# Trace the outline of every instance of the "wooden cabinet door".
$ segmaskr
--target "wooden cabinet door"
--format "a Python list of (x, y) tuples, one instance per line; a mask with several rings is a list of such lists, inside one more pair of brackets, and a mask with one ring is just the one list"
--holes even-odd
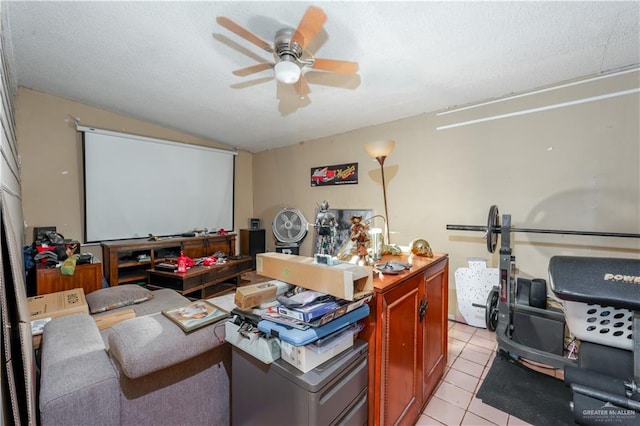
[(37, 283), (37, 295), (40, 295), (69, 290), (76, 288), (83, 288), (85, 295), (102, 288), (102, 265), (99, 263), (76, 265), (73, 275), (62, 275), (60, 268), (47, 268), (42, 265), (37, 265), (37, 273), (36, 277)]
[(383, 366), (381, 386), (382, 396), (382, 424), (386, 425), (399, 424), (413, 424), (418, 416), (422, 405), (422, 359), (423, 337), (422, 326), (418, 318), (420, 303), (423, 298), (423, 275), (421, 274), (410, 279), (405, 283), (382, 295), (383, 338)]
[(235, 247), (236, 235), (227, 235), (225, 236), (217, 236), (206, 239), (205, 251), (205, 255), (209, 256), (217, 252), (221, 252), (230, 255), (235, 255)]
[(430, 269), (426, 271), (425, 284), (427, 307), (425, 316), (423, 320), (424, 326), (424, 376), (423, 397), (425, 401), (429, 398), (443, 374), (446, 366), (447, 346), (448, 291), (447, 280), (447, 268), (445, 263), (444, 268), (440, 267), (434, 271)]
[(193, 238), (181, 242), (181, 250), (184, 254), (186, 256), (192, 259), (196, 259), (202, 257), (206, 255), (205, 250), (205, 240), (198, 238)]

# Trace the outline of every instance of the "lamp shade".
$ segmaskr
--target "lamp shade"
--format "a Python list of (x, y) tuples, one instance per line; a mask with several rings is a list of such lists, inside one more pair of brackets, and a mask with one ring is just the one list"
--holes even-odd
[(288, 84), (292, 84), (296, 83), (299, 79), (301, 74), (301, 68), (295, 63), (285, 58), (279, 62), (274, 65), (274, 73), (277, 80), (283, 83)]
[(367, 153), (373, 158), (384, 157), (388, 156), (393, 151), (395, 144), (395, 140), (382, 140), (380, 141), (375, 141), (367, 143), (366, 148)]

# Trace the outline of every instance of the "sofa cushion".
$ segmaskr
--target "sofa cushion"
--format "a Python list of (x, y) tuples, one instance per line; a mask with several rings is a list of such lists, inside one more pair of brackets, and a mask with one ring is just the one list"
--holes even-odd
[[(95, 319), (109, 315), (115, 312), (128, 309), (133, 309), (135, 313), (135, 317), (139, 317), (153, 314), (161, 312), (162, 310), (171, 309), (188, 304), (190, 300), (171, 289), (159, 289), (152, 291), (153, 297), (145, 302), (132, 305), (115, 310), (107, 311), (91, 315)], [(107, 349), (109, 348), (109, 336), (111, 333), (111, 327), (101, 330), (103, 340)]]
[(224, 322), (219, 322), (199, 329), (187, 334), (174, 323), (160, 313), (157, 314), (134, 318), (117, 324), (112, 327), (108, 339), (109, 353), (119, 363), (122, 370), (128, 378), (135, 379), (190, 359), (211, 350), (224, 343)]
[(69, 425), (74, 424), (111, 425), (120, 423), (120, 396), (117, 373), (105, 349), (101, 336), (93, 319), (87, 314), (77, 314), (54, 319), (45, 325), (41, 353), (41, 372), (39, 402), (42, 425)]
[(95, 291), (86, 295), (87, 304), (89, 305), (90, 313), (94, 314), (135, 304), (144, 302), (154, 297), (152, 292), (143, 287), (137, 285), (129, 284), (105, 288)]

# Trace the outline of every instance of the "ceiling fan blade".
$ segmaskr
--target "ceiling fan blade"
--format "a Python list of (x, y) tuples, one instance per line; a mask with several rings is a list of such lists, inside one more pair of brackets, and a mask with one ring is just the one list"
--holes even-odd
[(305, 77), (310, 85), (320, 85), (353, 90), (360, 86), (361, 82), (360, 76), (357, 74), (345, 74), (310, 70), (305, 73)]
[(326, 71), (343, 73), (348, 74), (353, 74), (357, 73), (358, 69), (358, 63), (354, 62), (338, 60), (328, 59), (315, 58), (314, 60), (313, 69)]
[(264, 62), (265, 58), (261, 56), (250, 49), (249, 49), (245, 43), (241, 44), (230, 38), (225, 35), (219, 34), (213, 34), (213, 38), (238, 52), (243, 54), (252, 59), (257, 63)]
[(268, 52), (273, 52), (273, 48), (270, 44), (234, 22), (229, 19), (225, 17), (220, 16), (216, 18), (216, 22), (220, 25), (224, 27), (234, 33)]
[(326, 21), (327, 17), (321, 8), (314, 6), (310, 6), (305, 13), (305, 14), (299, 24), (297, 29), (292, 38), (291, 41), (297, 43), (304, 50), (315, 37)]
[(274, 76), (269, 76), (271, 77), (267, 77), (246, 81), (244, 81), (230, 85), (231, 88), (236, 89), (242, 89), (253, 86), (273, 80), (274, 80)]
[(262, 71), (273, 68), (274, 64), (272, 63), (261, 63), (259, 64), (240, 69), (233, 71), (233, 74), (237, 76), (245, 76)]
[(301, 97), (303, 97), (310, 93), (310, 89), (304, 76), (305, 75), (301, 75), (299, 79), (295, 84), (296, 93)]

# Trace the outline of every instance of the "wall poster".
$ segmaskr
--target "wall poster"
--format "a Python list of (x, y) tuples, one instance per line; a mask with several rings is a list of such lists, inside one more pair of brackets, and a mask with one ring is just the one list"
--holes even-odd
[(358, 163), (348, 163), (344, 164), (327, 166), (323, 166), (311, 168), (311, 187), (333, 185), (356, 184), (358, 183)]

